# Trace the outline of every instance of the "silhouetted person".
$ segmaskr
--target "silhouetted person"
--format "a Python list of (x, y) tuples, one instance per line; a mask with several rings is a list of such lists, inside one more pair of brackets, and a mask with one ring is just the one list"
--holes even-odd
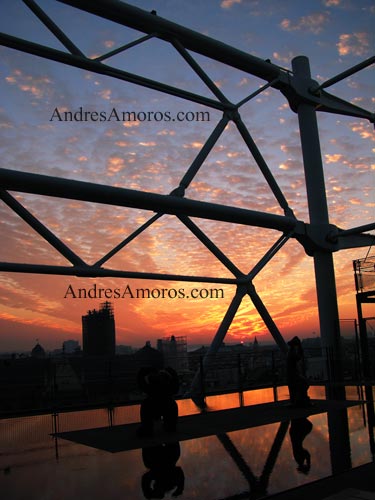
[(142, 449), (142, 456), (145, 467), (149, 469), (142, 477), (142, 490), (145, 498), (150, 499), (155, 498), (160, 499), (164, 498), (165, 494), (173, 490), (172, 495), (174, 498), (183, 493), (185, 480), (183, 470), (176, 464), (180, 456), (180, 446), (178, 442), (163, 444)]
[(309, 473), (311, 466), (311, 458), (310, 454), (307, 449), (303, 448), (303, 442), (306, 436), (312, 431), (313, 425), (307, 418), (292, 419), (289, 432), (292, 444), (293, 454), (294, 458), (298, 465), (297, 470), (305, 474)]
[(309, 386), (306, 376), (303, 351), (300, 339), (295, 336), (292, 340), (288, 342), (289, 349), (287, 357), (287, 382), (290, 396), (290, 400), (293, 406), (301, 407), (310, 405), (310, 399), (307, 393)]
[(138, 374), (138, 383), (142, 391), (146, 393), (147, 397), (141, 404), (140, 414), (141, 420), (141, 426), (137, 432), (139, 436), (149, 436), (153, 434), (154, 422), (162, 417), (163, 422), (163, 426), (166, 431), (172, 432), (176, 430), (178, 414), (178, 407), (174, 397), (178, 390), (179, 384), (177, 373), (172, 368), (168, 367), (163, 369), (153, 368), (141, 368)]

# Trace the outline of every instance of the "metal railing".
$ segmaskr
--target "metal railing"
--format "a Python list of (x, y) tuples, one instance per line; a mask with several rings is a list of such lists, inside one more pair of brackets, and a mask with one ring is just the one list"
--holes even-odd
[[(144, 396), (137, 384), (137, 374), (141, 365), (132, 354), (110, 358), (65, 357), (35, 360), (31, 359), (0, 359), (1, 406), (0, 415), (5, 416), (19, 413), (68, 410), (72, 409), (135, 404), (140, 402)], [(286, 384), (286, 356), (279, 350), (272, 348), (256, 351), (245, 348), (215, 353), (205, 369), (203, 361), (205, 353), (200, 351), (191, 353), (169, 360), (179, 375), (180, 387), (177, 398), (189, 397), (189, 388), (194, 377), (198, 374), (200, 394), (205, 397), (210, 395), (245, 391), (257, 388), (282, 386)], [(311, 384), (326, 383), (326, 359), (321, 348), (305, 348), (306, 371)], [(346, 342), (343, 349), (344, 379), (346, 383), (361, 383), (362, 378), (357, 348), (355, 342)], [(375, 343), (371, 347), (371, 359), (375, 359)], [(375, 366), (371, 366), (372, 379), (375, 379)]]

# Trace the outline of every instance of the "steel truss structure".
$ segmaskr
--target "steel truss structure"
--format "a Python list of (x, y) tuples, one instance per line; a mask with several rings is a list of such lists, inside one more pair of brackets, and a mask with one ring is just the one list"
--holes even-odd
[[(0, 44), (6, 47), (175, 96), (222, 112), (222, 117), (175, 189), (169, 195), (164, 195), (4, 169), (0, 169), (0, 196), (3, 201), (70, 262), (71, 266), (40, 265), (0, 262), (0, 270), (7, 272), (34, 273), (91, 277), (116, 277), (231, 284), (236, 287), (236, 291), (210, 346), (207, 360), (218, 350), (244, 296), (248, 295), (279, 347), (286, 352), (286, 343), (253, 284), (253, 280), (290, 238), (295, 238), (314, 261), (322, 343), (328, 352), (328, 376), (331, 383), (340, 380), (340, 334), (333, 260), (333, 251), (371, 245), (375, 240), (375, 236), (365, 233), (375, 228), (373, 220), (364, 226), (343, 230), (330, 223), (327, 203), (316, 111), (359, 117), (374, 123), (375, 115), (327, 92), (327, 88), (375, 62), (374, 56), (320, 85), (311, 78), (309, 60), (302, 55), (293, 59), (290, 71), (164, 19), (118, 0), (58, 0), (65, 4), (142, 32), (143, 36), (128, 44), (93, 59), (86, 56), (62, 31), (33, 0), (23, 1), (64, 46), (65, 52), (6, 34), (0, 33)], [(68, 247), (13, 197), (8, 191), (12, 191), (150, 210), (154, 214), (135, 231), (93, 265), (89, 265)], [(298, 116), (309, 212), (309, 223), (297, 219), (241, 117), (241, 107), (270, 87), (280, 91)], [(230, 121), (234, 123), (283, 212), (284, 216), (188, 199), (184, 194)], [(182, 222), (232, 274), (232, 278), (149, 273), (107, 269), (104, 265), (114, 255), (165, 214), (172, 214)], [(110, 57), (153, 38), (170, 43), (213, 94), (210, 98), (124, 71), (103, 62)], [(191, 217), (273, 229), (281, 233), (278, 239), (248, 274), (243, 273), (234, 264), (193, 221)], [(262, 79), (265, 83), (262, 87), (238, 103), (231, 102), (211, 79), (191, 54), (196, 53)]]

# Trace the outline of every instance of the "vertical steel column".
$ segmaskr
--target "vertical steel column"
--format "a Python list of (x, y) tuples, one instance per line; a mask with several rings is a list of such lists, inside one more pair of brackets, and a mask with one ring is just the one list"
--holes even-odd
[[(318, 303), (321, 337), (324, 352), (328, 352), (328, 379), (329, 383), (327, 396), (331, 398), (335, 397), (340, 399), (343, 395), (337, 384), (342, 381), (342, 375), (339, 320), (333, 258), (331, 251), (324, 249), (317, 249), (313, 254)], [(298, 115), (306, 184), (311, 230), (321, 234), (329, 231), (329, 216), (326, 195), (324, 176), (315, 106), (312, 102), (301, 99), (298, 105)], [(294, 75), (294, 84), (306, 94), (313, 83), (311, 77), (309, 61), (306, 56), (299, 56), (293, 59), (292, 64)]]
[(341, 408), (339, 409), (332, 409), (328, 411), (327, 418), (328, 422), (329, 442), (331, 465), (333, 475), (339, 474), (349, 470), (352, 468), (350, 437), (348, 415), (348, 408)]

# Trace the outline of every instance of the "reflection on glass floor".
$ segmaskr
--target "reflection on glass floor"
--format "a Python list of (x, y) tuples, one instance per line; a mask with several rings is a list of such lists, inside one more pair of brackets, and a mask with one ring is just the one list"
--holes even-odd
[[(366, 421), (364, 405), (358, 404), (347, 408), (336, 409), (302, 418), (273, 423), (231, 432), (224, 432), (196, 439), (188, 439), (168, 446), (111, 453), (51, 436), (56, 419), (48, 415), (0, 420), (0, 470), (0, 490), (3, 498), (9, 500), (64, 499), (69, 498), (118, 500), (116, 499), (172, 498), (172, 492), (181, 493), (180, 499), (214, 500), (239, 498), (257, 499), (307, 483), (372, 461), (372, 441)], [(108, 413), (105, 409), (61, 414), (58, 418), (60, 431), (84, 429), (110, 425)], [(238, 407), (238, 394), (216, 396), (208, 402), (211, 410)], [(138, 410), (137, 406), (115, 409), (114, 425), (138, 421)], [(245, 404), (267, 403), (273, 400), (272, 389), (244, 393)], [(188, 401), (180, 401), (180, 414), (198, 413), (197, 408)], [(348, 392), (348, 399), (356, 400), (356, 391)], [(317, 398), (320, 387), (311, 396)]]

